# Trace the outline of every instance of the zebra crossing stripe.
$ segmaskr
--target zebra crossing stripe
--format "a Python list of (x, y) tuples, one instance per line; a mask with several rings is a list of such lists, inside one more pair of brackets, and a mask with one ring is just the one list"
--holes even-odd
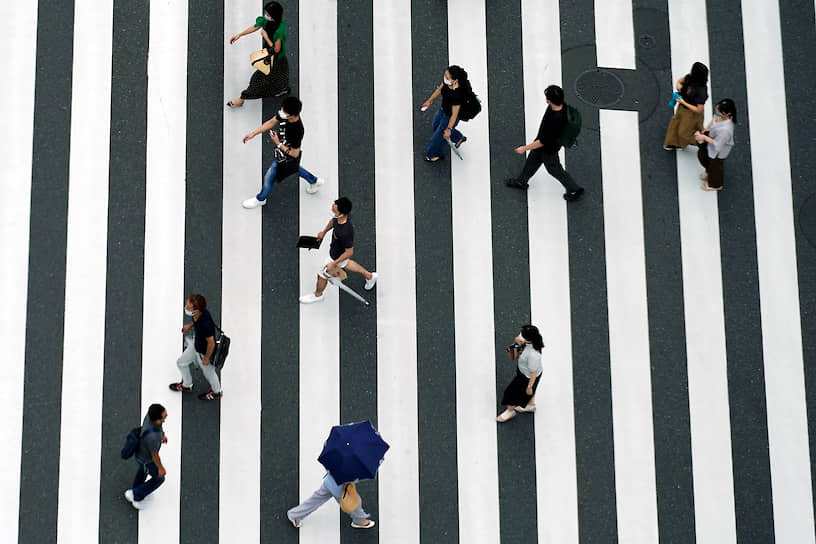
[(4, 170), (2, 187), (5, 197), (0, 200), (0, 237), (3, 247), (4, 263), (0, 268), (0, 296), (4, 302), (4, 311), (0, 313), (0, 328), (7, 335), (6, 352), (7, 366), (0, 394), (0, 409), (5, 415), (8, 435), (5, 440), (7, 460), (0, 469), (0, 541), (17, 542), (20, 499), (20, 472), (22, 448), (23, 408), (27, 299), (30, 204), (31, 200), (33, 129), (37, 33), (31, 30), (37, 28), (37, 2), (28, 2), (23, 4), (3, 3), (0, 7), (0, 17), (5, 23), (6, 32), (0, 33), (0, 49), (8, 52), (4, 61), (4, 75), (12, 84), (0, 88), (0, 118), (5, 120), (6, 128), (0, 134), (0, 160)]
[[(264, 133), (244, 144), (242, 137), (261, 124), (261, 101), (248, 99), (241, 108), (225, 110), (223, 126), (223, 217), (222, 274), (222, 326), (232, 339), (230, 358), (221, 375), (221, 383), (226, 395), (219, 401), (221, 405), (218, 528), (220, 542), (261, 542), (261, 397), (262, 279), (262, 265), (261, 210), (244, 210), (240, 203), (258, 190), (262, 139), (269, 137)], [(224, 13), (224, 95), (230, 99), (236, 96), (246, 83), (251, 71), (246, 60), (257, 47), (255, 36), (243, 38), (230, 46), (229, 37), (246, 28), (257, 15), (257, 3), (249, 1), (234, 2)]]
[(178, 371), (172, 362), (180, 350), (184, 298), (184, 267), (186, 107), (187, 83), (185, 66), (187, 55), (187, 34), (177, 30), (187, 27), (187, 1), (172, 0), (165, 3), (152, 3), (150, 11), (148, 72), (144, 282), (141, 419), (152, 403), (162, 403), (169, 415), (164, 427), (168, 440), (159, 453), (168, 475), (160, 490), (149, 497), (150, 507), (139, 512), (139, 542), (144, 544), (158, 540), (176, 541), (180, 533), (180, 507), (182, 427), (182, 400), (180, 395), (169, 390), (167, 384), (179, 380)]
[(594, 13), (597, 59), (597, 65), (601, 67), (628, 69), (636, 70), (635, 53), (635, 42), (632, 0), (608, 0), (601, 2), (595, 2)]
[(760, 299), (770, 462), (773, 497), (774, 530), (777, 541), (814, 542), (814, 518), (804, 385), (802, 343), (791, 186), (789, 148), (785, 103), (779, 99), (779, 86), (784, 80), (778, 3), (755, 0), (742, 0), (746, 76), (751, 143)]
[[(302, 0), (299, 4), (300, 29), (310, 29), (310, 39), (302, 41), (299, 51), (300, 97), (305, 106), (304, 119), (315, 119), (314, 125), (308, 125), (303, 145), (308, 151), (309, 162), (327, 181), (317, 195), (300, 195), (300, 233), (314, 233), (323, 228), (331, 217), (329, 212), (332, 202), (337, 198), (338, 158), (336, 138), (338, 134), (337, 77), (337, 6), (332, 2)], [(324, 302), (300, 306), (300, 434), (299, 501), (308, 498), (319, 485), (325, 471), (316, 460), (331, 427), (340, 423), (338, 290), (330, 286), (326, 289)], [(338, 508), (325, 507), (310, 515), (299, 534), (301, 544), (332, 544), (340, 541)], [(300, 251), (300, 294), (314, 292), (316, 273), (328, 258), (329, 237), (318, 252)]]
[[(567, 205), (561, 197), (563, 187), (542, 168), (532, 179), (527, 193), (528, 213), (531, 322), (541, 329), (545, 341), (544, 360), (545, 374), (539, 385), (536, 398), (539, 408), (535, 416), (535, 441), (538, 541), (577, 544), (579, 539), (576, 480), (575, 423), (573, 408), (572, 350), (567, 215)], [(534, 140), (546, 106), (543, 90), (550, 84), (561, 85), (561, 48), (558, 0), (523, 0), (521, 7), (524, 79), (525, 143)]]
[[(419, 543), (419, 490), (418, 465), (416, 289), (414, 225), (412, 113), (418, 97), (412, 95), (410, 61), (412, 45), (411, 28), (411, 2), (403, 0), (387, 4), (373, 2), (374, 93), (378, 98), (374, 103), (374, 120), (376, 200), (377, 270), (380, 276), (377, 285), (377, 370), (378, 428), (391, 447), (379, 474), (379, 538), (381, 542)], [(393, 59), (406, 59), (403, 64)]]
[[(676, 154), (682, 253), (684, 308), (693, 466), (695, 530), (698, 542), (736, 542), (736, 534), (728, 398), (727, 360), (720, 260), (719, 223), (716, 194), (703, 192), (697, 175), (700, 171), (695, 152), (685, 151)], [(669, 3), (669, 18), (672, 42), (672, 85), (687, 73), (690, 66), (698, 61), (709, 67), (708, 40), (702, 38), (690, 41), (686, 38), (701, 24), (701, 17), (705, 17), (705, 2), (700, 0), (693, 6)], [(718, 100), (710, 92), (709, 104)], [(705, 119), (710, 120), (711, 114), (708, 110)]]
[[(449, 58), (451, 63), (465, 66), (474, 88), (481, 89), (482, 113), (469, 122), (466, 130), (476, 136), (468, 144), (468, 160), (452, 162), (454, 306), (455, 321), (457, 388), (457, 437), (459, 500), (459, 527), (460, 541), (469, 542), (498, 541), (500, 524), (498, 505), (498, 487), (495, 410), (496, 405), (493, 312), (490, 190), (488, 134), (488, 100), (485, 31), (485, 6), (462, 0), (452, 0), (448, 5)], [(464, 20), (471, 21), (467, 26), (459, 23)]]
[[(67, 224), (63, 365), (62, 414), (60, 440), (57, 533), (57, 542), (95, 542), (98, 536), (102, 407), (107, 249), (107, 214), (97, 212), (108, 208), (109, 141), (97, 136), (110, 133), (110, 119), (107, 114), (97, 115), (96, 111), (109, 112), (111, 97), (111, 52), (113, 1), (96, 2), (78, 0), (75, 4), (71, 140)], [(75, 468), (82, 466), (84, 478), (77, 478)]]

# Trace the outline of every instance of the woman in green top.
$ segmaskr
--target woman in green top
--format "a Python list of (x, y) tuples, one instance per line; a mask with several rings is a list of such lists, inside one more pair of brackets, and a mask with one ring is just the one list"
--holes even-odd
[(289, 68), (287, 59), (285, 55), (286, 45), (286, 24), (283, 20), (283, 8), (278, 2), (274, 1), (264, 5), (264, 15), (256, 19), (255, 24), (230, 39), (230, 45), (243, 36), (260, 30), (264, 41), (264, 47), (274, 53), (274, 62), (268, 75), (258, 70), (254, 72), (250, 80), (248, 88), (243, 91), (240, 97), (230, 101), (226, 104), (231, 107), (238, 107), (243, 105), (245, 99), (257, 99), (272, 96), (279, 97), (289, 93)]

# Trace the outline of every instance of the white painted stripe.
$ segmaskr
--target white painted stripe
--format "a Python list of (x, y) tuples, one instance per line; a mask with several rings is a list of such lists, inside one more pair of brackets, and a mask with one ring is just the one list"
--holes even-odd
[[(394, 0), (390, 2), (375, 2), (373, 8), (374, 92), (375, 169), (376, 195), (377, 269), (380, 277), (376, 286), (377, 296), (378, 428), (391, 447), (379, 473), (379, 538), (381, 542), (419, 543), (417, 380), (416, 291), (414, 221), (413, 108), (411, 62), (411, 0)], [(393, 59), (404, 59), (399, 64)]]
[(0, 389), (0, 412), (7, 415), (4, 419), (5, 435), (4, 441), (5, 461), (0, 468), (0, 541), (16, 542), (18, 536), (23, 397), (24, 383), (30, 206), (37, 26), (37, 2), (2, 2), (0, 6), (0, 19), (3, 23), (3, 30), (0, 34), (0, 51), (4, 51), (3, 62), (3, 76), (13, 83), (0, 86), (0, 119), (4, 120), (4, 130), (0, 131), (0, 161), (3, 171), (0, 181), (3, 197), (0, 201), (0, 246), (3, 257), (0, 267), (0, 298), (3, 302), (3, 309), (0, 313), (0, 328), (5, 334), (3, 385)]
[[(326, 182), (316, 195), (306, 194), (300, 184), (300, 233), (312, 235), (321, 230), (331, 218), (330, 208), (337, 195), (338, 164), (337, 41), (337, 3), (330, 0), (304, 0), (299, 3), (299, 34), (309, 38), (300, 42), (299, 58), (301, 99), (304, 105), (302, 117), (305, 127), (303, 148), (307, 162), (303, 165), (317, 176), (325, 178)], [(307, 498), (319, 487), (325, 471), (316, 460), (332, 426), (339, 424), (339, 293), (337, 288), (329, 285), (325, 292), (326, 300), (312, 305), (301, 305), (300, 322), (300, 469), (299, 476), (301, 500)], [(299, 532), (300, 544), (330, 544), (339, 542), (339, 508), (332, 501), (309, 517)], [(300, 294), (314, 292), (316, 274), (328, 258), (330, 231), (319, 252), (300, 250)], [(343, 523), (348, 522), (348, 517), (344, 514)]]
[(596, 41), (597, 66), (625, 69), (636, 69), (635, 44), (633, 21), (632, 0), (595, 0), (594, 6)]
[[(459, 517), (459, 537), (461, 542), (498, 542), (500, 533), (496, 428), (495, 417), (497, 413), (493, 308), (493, 285), (488, 111), (489, 106), (487, 81), (485, 7), (483, 3), (464, 0), (449, 0), (448, 5), (448, 35), (450, 63), (460, 65), (467, 71), (474, 90), (482, 100), (482, 111), (475, 119), (459, 125), (459, 129), (469, 135), (468, 144), (462, 148), (463, 162), (451, 155), (452, 171), (454, 296), (457, 412), (457, 449)], [(440, 77), (445, 67), (440, 64)]]
[(801, 329), (786, 106), (782, 92), (784, 77), (779, 10), (778, 3), (759, 0), (742, 0), (742, 8), (756, 228), (769, 447), (774, 510), (774, 529), (777, 542), (815, 542), (807, 420), (804, 385)]
[[(104, 366), (105, 310), (107, 254), (107, 222), (108, 194), (113, 0), (77, 0), (75, 4), (69, 182), (67, 227), (64, 330), (59, 471), (57, 542), (98, 542), (102, 398)], [(77, 478), (77, 467), (82, 467), (82, 478)]]
[[(569, 262), (566, 204), (562, 197), (563, 187), (542, 168), (533, 178), (527, 192), (529, 243), (531, 320), (542, 332), (546, 346), (544, 352), (545, 370), (537, 392), (536, 401), (539, 408), (535, 416), (538, 541), (542, 543), (555, 542), (565, 544), (578, 542), (577, 486), (573, 396)], [(561, 51), (558, 0), (522, 0), (522, 31), (526, 144), (535, 140), (541, 119), (547, 106), (543, 89), (552, 84), (561, 84)], [(508, 144), (507, 152), (523, 142)]]
[[(223, 126), (223, 180), (222, 281), (222, 327), (232, 340), (229, 360), (221, 377), (224, 396), (221, 401), (219, 496), (219, 533), (221, 542), (260, 542), (260, 492), (261, 338), (261, 280), (262, 266), (261, 209), (245, 210), (241, 205), (242, 201), (258, 192), (261, 168), (261, 136), (242, 144), (242, 137), (261, 123), (261, 100), (246, 100), (242, 108), (225, 110)], [(237, 97), (246, 84), (252, 72), (247, 60), (257, 46), (257, 33), (229, 45), (229, 38), (249, 26), (258, 14), (258, 3), (251, 0), (242, 0), (231, 4), (224, 14), (224, 99)]]
[[(703, 192), (698, 175), (702, 170), (696, 158), (697, 148), (691, 146), (684, 152), (677, 151), (677, 168), (684, 304), (695, 515), (695, 529), (698, 543), (724, 544), (736, 542), (736, 525), (734, 505), (726, 347), (720, 254), (718, 210), (716, 193)], [(697, 61), (710, 65), (707, 35), (696, 30), (707, 27), (705, 0), (690, 2), (669, 2), (669, 17), (672, 45), (672, 86), (689, 71), (690, 66)], [(699, 39), (687, 40), (689, 35), (697, 35)], [(707, 117), (711, 115), (707, 105)]]
[(166, 0), (151, 3), (149, 49), (147, 68), (148, 80), (144, 280), (144, 309), (142, 363), (142, 408), (140, 422), (153, 402), (165, 405), (168, 415), (164, 428), (169, 441), (161, 449), (160, 456), (167, 473), (165, 483), (147, 499), (151, 506), (139, 512), (139, 542), (145, 544), (159, 541), (170, 542), (179, 540), (181, 428), (182, 419), (180, 395), (169, 390), (168, 384), (180, 379), (175, 360), (181, 353), (184, 295), (185, 172), (186, 156), (187, 31), (187, 0)]
[(602, 161), (610, 358), (612, 395), (618, 532), (619, 541), (630, 543), (652, 543), (658, 541), (657, 509), (655, 479), (648, 319), (639, 150), (638, 117), (637, 112), (600, 110), (601, 157)]

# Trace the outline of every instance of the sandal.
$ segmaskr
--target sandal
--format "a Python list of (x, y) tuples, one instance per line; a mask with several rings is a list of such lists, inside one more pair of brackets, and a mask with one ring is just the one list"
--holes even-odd
[(231, 108), (241, 107), (243, 105), (243, 101), (241, 104), (235, 104), (231, 99), (230, 101), (225, 104)]

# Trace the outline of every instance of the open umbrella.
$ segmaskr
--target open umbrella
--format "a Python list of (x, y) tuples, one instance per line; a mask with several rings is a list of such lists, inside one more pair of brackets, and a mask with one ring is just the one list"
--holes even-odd
[(366, 421), (331, 427), (331, 431), (318, 460), (329, 472), (338, 484), (374, 478), (386, 452), (390, 447), (372, 425), (370, 421)]

